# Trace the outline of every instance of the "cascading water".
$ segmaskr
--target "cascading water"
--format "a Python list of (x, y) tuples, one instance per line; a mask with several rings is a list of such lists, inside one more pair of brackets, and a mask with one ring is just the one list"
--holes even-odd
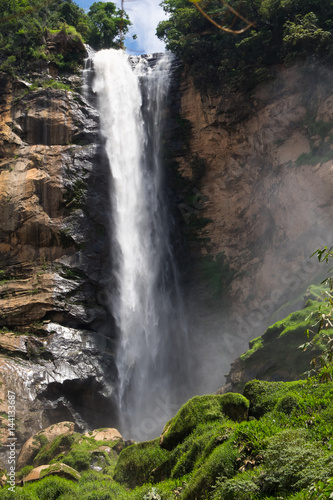
[(113, 239), (111, 244), (117, 288), (112, 294), (112, 310), (119, 332), (119, 340), (116, 360), (119, 380), (118, 395), (122, 431), (138, 440), (157, 435), (163, 425), (189, 393), (187, 355), (186, 351), (187, 333), (171, 240), (172, 230), (172, 221), (168, 213), (168, 205), (164, 187), (165, 180), (160, 155), (162, 121), (170, 80), (171, 55), (160, 56), (155, 65), (150, 65), (147, 58), (142, 57), (128, 58), (122, 50), (102, 50), (94, 56), (95, 79), (93, 89), (97, 93), (101, 117), (101, 128), (106, 140), (106, 150), (111, 170), (112, 226)]

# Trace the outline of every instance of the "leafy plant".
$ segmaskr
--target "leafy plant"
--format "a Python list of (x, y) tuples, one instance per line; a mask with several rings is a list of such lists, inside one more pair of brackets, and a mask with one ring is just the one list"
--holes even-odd
[[(327, 278), (322, 282), (330, 287), (322, 293), (322, 300), (315, 311), (311, 315), (315, 322), (312, 327), (306, 330), (306, 334), (309, 340), (298, 348), (305, 350), (312, 349), (316, 340), (315, 333), (321, 333), (320, 340), (324, 350), (318, 355), (313, 357), (311, 361), (311, 369), (308, 373), (308, 376), (315, 375), (320, 382), (327, 382), (333, 380), (333, 278)], [(317, 249), (311, 256), (317, 255), (319, 262), (329, 262), (333, 255), (333, 247), (328, 248), (326, 245), (323, 249)], [(313, 331), (314, 327), (318, 331)], [(309, 338), (312, 334), (312, 339)]]

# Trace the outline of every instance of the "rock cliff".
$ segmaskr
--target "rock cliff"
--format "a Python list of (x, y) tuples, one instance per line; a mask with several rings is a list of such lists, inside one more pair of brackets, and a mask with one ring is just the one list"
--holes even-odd
[[(194, 255), (217, 257), (224, 253), (231, 268), (238, 272), (231, 284), (230, 316), (223, 308), (225, 297), (220, 298), (207, 308), (208, 285), (194, 283), (191, 294), (193, 325), (203, 324), (209, 342), (215, 343), (214, 331), (223, 339), (221, 349), (214, 347), (210, 352), (223, 360), (240, 354), (246, 350), (248, 340), (263, 333), (269, 325), (301, 306), (303, 294), (309, 284), (319, 282), (328, 269), (309, 256), (318, 248), (331, 243), (333, 206), (332, 198), (333, 176), (333, 95), (331, 83), (332, 69), (320, 65), (317, 61), (310, 60), (296, 64), (276, 67), (273, 78), (259, 85), (250, 94), (232, 93), (212, 96), (200, 94), (186, 74), (181, 83), (181, 117), (191, 130), (186, 153), (177, 157), (181, 174), (192, 190), (192, 198), (187, 198), (186, 215), (187, 228), (197, 219), (204, 223), (200, 226), (193, 224), (197, 237), (191, 248)], [(194, 159), (201, 162), (200, 177), (195, 169)], [(221, 330), (222, 318), (227, 318)], [(203, 308), (206, 312), (202, 318)]]
[[(82, 428), (88, 428), (97, 420), (101, 426), (117, 418), (111, 399), (114, 373), (112, 334), (113, 323), (105, 306), (110, 287), (107, 219), (109, 211), (108, 191), (109, 171), (104, 159), (99, 137), (98, 113), (78, 92), (52, 87), (55, 81), (46, 79), (34, 86), (22, 80), (13, 81), (1, 73), (0, 192), (1, 235), (0, 250), (0, 301), (1, 429), (3, 439), (7, 434), (7, 390), (14, 391), (16, 395), (16, 435), (19, 443), (41, 428), (59, 421), (69, 419)], [(72, 77), (71, 88), (80, 87), (80, 80)]]

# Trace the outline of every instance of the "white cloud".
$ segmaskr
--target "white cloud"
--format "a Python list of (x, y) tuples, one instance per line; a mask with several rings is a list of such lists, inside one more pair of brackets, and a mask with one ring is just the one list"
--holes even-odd
[[(165, 49), (164, 44), (155, 35), (157, 25), (161, 20), (166, 19), (165, 13), (159, 4), (161, 0), (124, 0), (124, 9), (127, 13), (133, 25), (125, 41), (128, 52), (138, 54), (157, 52), (163, 52)], [(138, 35), (136, 40), (131, 39), (133, 34)], [(122, 3), (117, 0), (117, 7)]]

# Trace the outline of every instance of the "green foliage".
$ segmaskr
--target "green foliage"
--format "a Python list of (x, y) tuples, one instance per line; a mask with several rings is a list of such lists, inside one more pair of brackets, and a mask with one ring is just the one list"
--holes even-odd
[(38, 500), (55, 500), (62, 496), (67, 496), (67, 498), (74, 495), (77, 490), (74, 485), (70, 482), (62, 478), (55, 476), (51, 476), (53, 477), (48, 477), (37, 483), (35, 490)]
[(211, 496), (211, 500), (247, 500), (251, 498), (256, 498), (260, 491), (260, 488), (256, 481), (255, 482), (256, 478), (253, 473), (245, 473), (247, 472), (237, 475), (233, 478), (229, 479), (225, 477), (218, 478), (213, 488), (213, 492)]
[(62, 460), (63, 462), (79, 472), (87, 470), (90, 468), (91, 456), (91, 455), (88, 451), (80, 450), (73, 450), (65, 456)]
[[(206, 411), (206, 416), (171, 452), (161, 449), (158, 440), (132, 445), (121, 452), (114, 477), (110, 466), (105, 467), (102, 473), (87, 469), (76, 484), (53, 476), (17, 489), (19, 500), (36, 500), (58, 498), (62, 500), (69, 498), (84, 500), (137, 500), (149, 499), (178, 500), (252, 500), (280, 498), (303, 500), (329, 498), (332, 492), (333, 460), (333, 383), (319, 384), (314, 379), (284, 383), (253, 381), (247, 384), (244, 392), (250, 402), (250, 414), (257, 417), (235, 423), (226, 417), (218, 418), (221, 413), (214, 405), (210, 406), (207, 399), (197, 402), (200, 409)], [(75, 439), (70, 448), (60, 453), (61, 461), (76, 451), (85, 451), (91, 455), (105, 442), (98, 442), (75, 433)], [(239, 394), (227, 395), (233, 401), (244, 401)], [(182, 408), (174, 418), (177, 421), (186, 416)], [(12, 497), (3, 489), (0, 496), (6, 500)]]
[(263, 484), (262, 489), (265, 493), (275, 493), (278, 491), (296, 490), (310, 486), (316, 480), (328, 479), (332, 475), (333, 469), (333, 457), (328, 455), (321, 443), (309, 442), (306, 430), (294, 429), (283, 431), (271, 438), (267, 447), (264, 453), (264, 461), (269, 467), (265, 467), (265, 471), (262, 477)]
[[(157, 30), (157, 36), (166, 42), (166, 47), (181, 57), (193, 75), (196, 85), (203, 90), (209, 88), (216, 89), (225, 84), (234, 88), (249, 88), (270, 75), (268, 68), (273, 64), (286, 61), (293, 57), (306, 56), (310, 54), (318, 54), (327, 59), (331, 58), (332, 44), (332, 22), (333, 8), (331, 0), (308, 0), (301, 2), (297, 0), (244, 0), (235, 6), (240, 13), (255, 24), (252, 29), (236, 36), (224, 32), (214, 27), (188, 0), (164, 0), (161, 5), (169, 15), (168, 19), (159, 23)], [(212, 0), (206, 7), (207, 13), (212, 16), (221, 10), (221, 3), (217, 0)]]
[[(320, 382), (327, 382), (333, 380), (333, 278), (329, 278), (322, 283), (329, 286), (329, 290), (324, 290), (321, 295), (321, 302), (317, 305), (315, 310), (311, 314), (311, 318), (314, 324), (306, 331), (309, 341), (298, 347), (304, 351), (314, 348), (314, 344), (321, 344), (322, 352), (318, 355), (313, 356), (311, 363), (312, 368), (307, 375), (315, 375)], [(318, 249), (313, 255), (317, 255), (320, 262), (324, 261), (328, 262), (332, 255), (332, 246), (329, 250), (326, 246), (324, 249)], [(310, 340), (310, 334), (312, 337)]]
[(124, 12), (123, 19), (121, 19), (121, 9), (117, 9), (115, 4), (111, 2), (105, 2), (99, 1), (92, 4), (88, 13), (89, 18), (91, 25), (91, 30), (89, 36), (89, 42), (93, 48), (97, 50), (110, 47), (119, 48), (121, 41), (119, 37), (120, 35), (121, 25), (123, 34), (126, 34), (131, 24), (127, 15)]
[(305, 54), (310, 51), (316, 52), (324, 49), (331, 41), (331, 33), (322, 29), (323, 28), (318, 27), (318, 21), (317, 16), (312, 12), (310, 12), (304, 16), (300, 15), (296, 15), (295, 22), (287, 21), (284, 26), (284, 33), (283, 40), (284, 48), (289, 57), (296, 55)]
[[(295, 311), (282, 320), (278, 321), (267, 329), (263, 335), (252, 340), (249, 345), (249, 350), (240, 356), (240, 362), (244, 371), (250, 372), (254, 370), (258, 374), (258, 378), (263, 377), (268, 377), (277, 372), (282, 379), (288, 380), (293, 380), (304, 377), (309, 373), (309, 364), (314, 356), (320, 356), (325, 348), (325, 341), (326, 333), (330, 334), (330, 331), (324, 332), (314, 332), (311, 344), (308, 349), (304, 350), (304, 332), (312, 328), (315, 322), (315, 317), (322, 300), (322, 294), (328, 288), (322, 285), (321, 287), (311, 286), (304, 295), (305, 307), (299, 311)], [(238, 388), (242, 390), (243, 386)]]
[(66, 208), (74, 209), (78, 209), (84, 207), (84, 204), (87, 192), (87, 184), (84, 180), (80, 179), (76, 179), (71, 187), (66, 189), (66, 193), (64, 195), (64, 201), (66, 205)]
[[(121, 12), (112, 2), (96, 2), (91, 5), (88, 14), (71, 0), (50, 0), (46, 3), (41, 0), (0, 0), (0, 70), (12, 75), (45, 68), (46, 61), (50, 61), (56, 64), (61, 71), (75, 71), (82, 61), (85, 54), (82, 42), (86, 41), (96, 49), (114, 47), (119, 47), (121, 42), (120, 37), (121, 24), (125, 35), (131, 23), (125, 13), (121, 23)], [(47, 39), (56, 40), (58, 36), (62, 37), (62, 43), (68, 43), (68, 50), (62, 53), (56, 53), (48, 48)], [(77, 42), (76, 48), (72, 50), (73, 42)]]
[(232, 431), (233, 423), (230, 421), (219, 422), (221, 421), (210, 422), (212, 423), (199, 424), (189, 437), (175, 448), (170, 456), (171, 474), (171, 478), (179, 478), (190, 473), (201, 465), (213, 450), (217, 446), (227, 439)]
[(309, 493), (308, 500), (318, 500), (329, 499), (333, 497), (333, 478), (331, 478), (326, 481), (319, 481), (317, 484), (313, 485), (309, 488)]
[(153, 469), (162, 465), (168, 459), (169, 455), (167, 451), (160, 448), (158, 439), (156, 440), (135, 444), (134, 444), (126, 448), (120, 453), (114, 475), (115, 480), (132, 488), (138, 485), (142, 485), (150, 480)]

